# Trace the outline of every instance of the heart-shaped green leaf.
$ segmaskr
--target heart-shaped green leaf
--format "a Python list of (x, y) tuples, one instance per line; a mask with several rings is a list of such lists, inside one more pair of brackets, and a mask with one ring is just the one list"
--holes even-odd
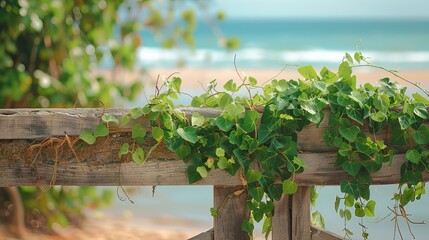
[(354, 142), (360, 131), (359, 127), (355, 126), (348, 127), (342, 126), (338, 129), (341, 136), (342, 136), (347, 140), (350, 142)]
[(158, 127), (152, 127), (152, 129), (151, 133), (153, 138), (158, 142), (160, 142), (164, 136), (164, 130), (162, 128)]
[(198, 139), (198, 137), (196, 133), (197, 131), (197, 129), (193, 127), (188, 126), (188, 127), (183, 128), (179, 128), (177, 129), (177, 133), (185, 140), (192, 143), (196, 143)]
[(132, 157), (133, 161), (138, 164), (143, 164), (145, 159), (145, 157), (144, 150), (140, 147), (139, 147), (133, 152)]
[(83, 130), (79, 136), (79, 138), (86, 142), (86, 143), (91, 145), (95, 143), (96, 139), (96, 137), (91, 132), (87, 130)]
[(282, 189), (284, 194), (293, 194), (297, 191), (298, 187), (296, 183), (291, 180), (287, 179), (288, 180), (284, 180), (282, 185)]

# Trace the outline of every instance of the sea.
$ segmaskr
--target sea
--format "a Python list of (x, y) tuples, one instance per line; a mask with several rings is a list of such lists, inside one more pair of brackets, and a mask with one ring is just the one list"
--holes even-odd
[[(306, 65), (335, 67), (342, 61), (345, 52), (353, 53), (359, 50), (374, 63), (389, 69), (402, 70), (429, 70), (429, 21), (409, 20), (355, 20), (343, 19), (325, 20), (321, 19), (311, 20), (277, 20), (233, 19), (224, 21), (218, 24), (221, 33), (214, 34), (210, 24), (198, 22), (194, 35), (196, 42), (195, 48), (164, 49), (160, 47), (161, 42), (159, 36), (155, 39), (149, 31), (140, 32), (143, 42), (142, 46), (137, 52), (138, 60), (137, 67), (142, 69), (175, 67), (179, 65), (191, 68), (233, 68), (235, 55), (235, 64), (242, 68), (261, 68), (280, 69), (286, 65)], [(126, 212), (131, 213), (136, 217), (155, 219), (160, 218), (173, 220), (182, 228), (198, 228), (202, 231), (209, 229), (213, 223), (209, 210), (212, 206), (213, 192), (211, 186), (158, 186), (153, 197), (151, 187), (134, 188), (134, 193), (131, 197), (135, 203), (124, 202), (117, 198), (114, 205), (109, 211), (119, 214)], [(371, 197), (377, 201), (376, 210), (376, 217), (367, 218), (363, 220), (370, 234), (370, 239), (393, 239), (395, 232), (395, 220), (399, 222), (404, 239), (413, 239), (402, 216), (396, 217), (386, 206), (393, 207), (394, 203), (391, 199), (397, 187), (393, 185), (371, 187)], [(318, 187), (319, 197), (313, 211), (319, 211), (324, 217), (327, 229), (343, 236), (344, 222), (334, 210), (335, 196), (342, 196), (337, 185), (329, 187)], [(429, 196), (423, 196), (422, 200), (418, 201), (407, 208), (410, 220), (429, 222)], [(219, 36), (240, 38), (240, 45), (238, 49), (228, 50), (219, 45)], [(417, 239), (426, 239), (429, 232), (429, 226), (412, 224), (411, 229)], [(354, 233), (351, 239), (362, 239), (360, 232), (360, 219), (355, 217), (347, 225)], [(191, 225), (180, 225), (180, 222), (187, 222)], [(396, 238), (399, 239), (399, 234), (396, 230)], [(105, 66), (109, 66), (109, 62), (105, 61)]]
[[(149, 31), (142, 31), (143, 44), (138, 53), (138, 66), (145, 68), (160, 67), (158, 68), (175, 67), (179, 63), (184, 63), (187, 67), (222, 68), (229, 68), (234, 66), (234, 58), (236, 54), (236, 65), (241, 67), (258, 68), (273, 68), (277, 69), (287, 64), (294, 65), (312, 65), (318, 67), (326, 66), (330, 67), (337, 66), (346, 52), (353, 53), (359, 50), (375, 64), (394, 69), (429, 69), (429, 21), (407, 20), (315, 20), (281, 20), (235, 19), (233, 20), (226, 20), (215, 25), (199, 21), (194, 34), (196, 44), (193, 49), (187, 49), (183, 47), (174, 50), (159, 48), (162, 37), (156, 37)], [(227, 51), (218, 42), (223, 37), (234, 37), (240, 39), (240, 45), (238, 49)]]

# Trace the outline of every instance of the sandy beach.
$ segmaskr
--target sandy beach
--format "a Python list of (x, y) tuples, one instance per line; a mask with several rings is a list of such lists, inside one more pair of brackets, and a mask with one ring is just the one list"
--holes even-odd
[[(136, 217), (121, 217), (105, 215), (102, 217), (89, 217), (83, 222), (82, 227), (77, 227), (71, 226), (63, 228), (59, 226), (54, 227), (55, 234), (50, 235), (37, 233), (28, 232), (24, 239), (27, 240), (119, 240), (123, 239), (132, 240), (137, 240), (141, 239), (148, 240), (185, 240), (197, 235), (203, 231), (190, 230), (189, 227), (183, 227), (183, 223), (179, 223), (170, 219), (159, 220), (144, 219)], [(5, 240), (17, 240), (19, 239), (7, 232), (5, 226), (0, 225), (0, 239)], [(181, 224), (183, 229), (180, 228)]]
[[(136, 71), (132, 72), (117, 70), (114, 74), (110, 71), (95, 71), (93, 75), (99, 75), (109, 79), (115, 76), (116, 81), (126, 83), (133, 81), (138, 81), (143, 83), (147, 92), (152, 93), (153, 87), (157, 80), (161, 81), (170, 76), (177, 76), (183, 79), (182, 88), (185, 92), (189, 89), (188, 93), (198, 93), (203, 91), (203, 87), (206, 87), (209, 82), (216, 79), (219, 87), (224, 85), (222, 84), (231, 79), (240, 82), (240, 77), (251, 76), (257, 79), (259, 84), (264, 83), (272, 79), (295, 79), (301, 77), (295, 67), (288, 67), (284, 69), (239, 69), (237, 71), (233, 68), (176, 68), (154, 69), (143, 71)], [(375, 84), (380, 78), (388, 77), (392, 81), (396, 81), (410, 89), (411, 91), (415, 91), (415, 87), (407, 83), (388, 72), (377, 69), (365, 67), (352, 69), (357, 78), (359, 84), (368, 82)], [(417, 69), (415, 70), (406, 69), (402, 70), (398, 70), (397, 74), (411, 82), (420, 83), (423, 88), (429, 89), (429, 69)], [(330, 71), (336, 71), (334, 68)], [(318, 68), (316, 71), (320, 71)], [(198, 92), (193, 92), (195, 90)]]

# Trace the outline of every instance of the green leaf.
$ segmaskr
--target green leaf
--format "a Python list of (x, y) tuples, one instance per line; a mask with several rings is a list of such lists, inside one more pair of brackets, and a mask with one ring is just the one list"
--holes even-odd
[(202, 178), (203, 178), (207, 177), (208, 173), (207, 169), (205, 168), (207, 167), (202, 166), (198, 166), (200, 167), (197, 167), (196, 171), (199, 173)]
[(323, 93), (325, 94), (328, 93), (327, 86), (327, 84), (323, 81), (315, 81), (313, 84), (314, 87), (319, 90)]
[(312, 101), (306, 101), (301, 103), (301, 108), (308, 112), (309, 114), (313, 115), (317, 113), (318, 109), (316, 104)]
[(218, 210), (212, 207), (213, 208), (210, 208), (211, 217), (212, 216), (215, 218), (218, 216), (219, 212)]
[(245, 220), (242, 223), (242, 230), (246, 232), (250, 235), (252, 235), (253, 229), (254, 231), (254, 227), (253, 223), (249, 222), (251, 221)]
[(340, 201), (341, 200), (337, 195), (336, 198), (334, 206), (336, 212), (338, 212)]
[(159, 127), (152, 127), (151, 134), (154, 139), (158, 142), (160, 142), (164, 136), (164, 130)]
[(196, 112), (192, 114), (191, 120), (192, 126), (195, 126), (200, 127), (204, 124), (205, 120), (204, 116), (201, 115), (197, 112)]
[(225, 152), (224, 149), (220, 148), (217, 148), (215, 153), (217, 157), (224, 157), (225, 156)]
[(406, 152), (406, 159), (413, 163), (418, 164), (420, 162), (421, 158), (421, 154), (419, 153), (420, 152), (414, 149), (411, 149)]
[(364, 217), (365, 215), (365, 210), (360, 206), (360, 202), (358, 205), (356, 202), (355, 207), (355, 216), (360, 217)]
[(268, 187), (268, 191), (272, 198), (273, 199), (279, 201), (281, 198), (283, 193), (282, 184), (270, 184)]
[(365, 215), (369, 217), (371, 217), (375, 216), (375, 208), (376, 202), (372, 200), (371, 200), (367, 202), (365, 206)]
[(374, 107), (380, 111), (385, 112), (387, 112), (388, 111), (389, 99), (388, 95), (384, 95), (386, 94), (379, 96), (373, 99), (373, 105), (376, 106)]
[(311, 224), (314, 225), (319, 226), (317, 227), (325, 228), (325, 222), (323, 217), (321, 213), (317, 211), (316, 211), (311, 214)]
[(141, 142), (143, 141), (145, 136), (146, 136), (146, 130), (139, 124), (135, 124), (132, 128), (132, 138), (136, 140), (137, 141)]
[(94, 130), (94, 137), (103, 137), (108, 135), (109, 134), (109, 130), (105, 124), (104, 123), (100, 123), (99, 126), (98, 124)]
[(175, 150), (175, 152), (178, 156), (179, 158), (184, 159), (191, 153), (191, 147), (185, 144), (183, 144)]
[(342, 156), (347, 156), (351, 153), (352, 149), (352, 146), (349, 144), (345, 142), (342, 142), (340, 147), (338, 151), (338, 153)]
[(349, 181), (343, 180), (340, 182), (340, 186), (341, 192), (351, 194), (356, 200), (359, 196), (359, 183), (358, 185), (357, 181), (353, 180)]
[(262, 187), (252, 187), (254, 188), (249, 188), (249, 190), (248, 190), (250, 195), (255, 201), (260, 202), (261, 202), (262, 199), (264, 195), (264, 191)]
[(288, 179), (286, 180), (284, 180), (282, 185), (282, 189), (284, 194), (293, 194), (297, 191), (298, 187), (296, 183)]
[(106, 123), (112, 123), (110, 122), (118, 124), (119, 123), (118, 119), (114, 116), (109, 114), (104, 114), (102, 117), (102, 121), (104, 121)]
[(91, 132), (87, 130), (83, 130), (79, 136), (79, 138), (86, 142), (87, 144), (91, 145), (95, 143), (96, 139), (96, 137)]
[(145, 157), (144, 150), (140, 147), (139, 147), (133, 152), (132, 157), (133, 161), (138, 164), (143, 164), (145, 159)]
[(224, 86), (224, 89), (228, 91), (233, 92), (237, 91), (237, 87), (235, 82), (234, 84), (234, 82), (231, 78), (231, 80), (227, 81)]
[(143, 108), (139, 107), (138, 107), (131, 109), (129, 113), (132, 119), (136, 119), (139, 118), (144, 115), (144, 111)]
[(425, 105), (419, 105), (415, 107), (413, 112), (418, 116), (423, 119), (429, 119), (429, 114), (427, 110)]
[(179, 77), (174, 77), (171, 82), (170, 84), (171, 88), (177, 92), (180, 92), (181, 82), (182, 84), (182, 79)]
[(346, 194), (346, 196), (344, 200), (344, 205), (348, 207), (352, 207), (353, 206), (355, 201), (354, 202), (354, 197), (352, 195), (348, 194)]
[(251, 183), (257, 181), (261, 178), (261, 173), (259, 171), (255, 170), (249, 169), (245, 174), (246, 179), (248, 183)]
[(347, 221), (349, 221), (350, 220), (352, 216), (350, 210), (349, 209), (345, 209), (344, 211), (344, 215)]
[(359, 172), (361, 168), (361, 163), (360, 163), (356, 161), (344, 161), (342, 165), (343, 169), (348, 173), (353, 176), (356, 176)]
[(192, 143), (196, 143), (198, 139), (198, 137), (196, 133), (197, 129), (189, 126), (184, 128), (179, 128), (177, 129), (177, 133), (185, 140)]
[(272, 217), (266, 217), (263, 224), (262, 229), (262, 233), (265, 233), (265, 239), (268, 239), (268, 237), (272, 229)]
[(429, 143), (429, 128), (427, 126), (423, 125), (421, 125), (414, 134), (414, 138), (416, 142), (416, 143), (421, 144), (425, 144)]
[(398, 117), (399, 123), (402, 130), (404, 130), (408, 128), (408, 127), (414, 123), (415, 123), (415, 119), (413, 119), (406, 115), (401, 115), (403, 116)]
[(353, 63), (353, 59), (349, 53), (346, 53), (345, 56), (346, 59), (349, 63)]
[(354, 57), (355, 61), (356, 60), (359, 64), (363, 58), (362, 54), (359, 52), (355, 52)]
[(359, 109), (361, 108), (354, 109), (356, 108), (347, 108), (346, 111), (346, 113), (349, 117), (362, 125), (363, 125), (363, 121), (364, 119), (363, 114), (363, 110)]
[(215, 123), (218, 128), (224, 132), (229, 132), (232, 128), (234, 126), (234, 122), (228, 119), (223, 116), (220, 116), (216, 118)]
[(227, 105), (232, 103), (233, 102), (233, 98), (229, 94), (225, 94), (220, 98), (219, 103), (219, 107), (224, 110)]
[(249, 84), (252, 86), (256, 86), (257, 84), (257, 80), (255, 78), (250, 76), (251, 77), (248, 77)]
[(354, 100), (355, 102), (359, 104), (360, 107), (363, 108), (365, 100), (367, 97), (364, 95), (357, 91), (352, 91), (350, 95), (349, 94), (350, 99)]
[(251, 132), (255, 130), (257, 121), (259, 116), (258, 112), (257, 112), (253, 110), (247, 110), (249, 111), (245, 111), (245, 115), (243, 119), (240, 122), (240, 127), (246, 132)]
[(297, 69), (298, 72), (306, 79), (310, 79), (310, 80), (314, 79), (318, 79), (317, 73), (316, 72), (313, 67), (314, 66), (309, 65), (308, 66), (304, 66)]
[(356, 138), (360, 131), (359, 127), (358, 127), (354, 125), (352, 127), (348, 127), (342, 126), (338, 128), (339, 132), (344, 138), (350, 142), (354, 142), (356, 139)]
[(241, 105), (237, 105), (232, 103), (230, 104), (229, 104), (225, 107), (225, 111), (234, 118), (236, 118), (240, 116), (241, 114), (245, 112), (245, 108)]
[(131, 119), (129, 115), (123, 115), (121, 119), (121, 125), (125, 125), (124, 126), (128, 124), (129, 123)]
[(418, 102), (425, 104), (425, 105), (429, 105), (429, 99), (428, 99), (425, 97), (424, 97), (418, 93), (414, 93), (413, 95), (412, 93), (413, 98)]
[(296, 157), (296, 155), (293, 160), (294, 164), (298, 165), (299, 167), (306, 168), (307, 166), (307, 165), (300, 157)]
[(231, 165), (228, 162), (227, 158), (225, 157), (219, 157), (219, 160), (217, 164), (220, 169), (225, 169), (229, 167)]
[(119, 158), (121, 158), (121, 156), (127, 154), (129, 151), (129, 145), (128, 143), (124, 143), (124, 145), (123, 143), (119, 151)]
[(385, 113), (381, 112), (377, 112), (375, 113), (371, 113), (371, 116), (370, 114), (371, 119), (377, 122), (382, 122), (387, 119), (387, 117)]
[(323, 81), (327, 83), (326, 84), (330, 85), (338, 80), (338, 76), (336, 74), (325, 67), (323, 67), (320, 73), (321, 76)]
[(197, 167), (193, 165), (189, 165), (186, 170), (186, 174), (188, 178), (189, 183), (192, 184), (202, 179), (202, 178), (199, 172), (196, 171)]
[[(347, 234), (348, 235), (352, 236), (353, 234), (354, 233), (350, 230), (346, 228), (344, 230)], [(350, 218), (348, 220), (351, 218), (351, 214), (350, 213)]]

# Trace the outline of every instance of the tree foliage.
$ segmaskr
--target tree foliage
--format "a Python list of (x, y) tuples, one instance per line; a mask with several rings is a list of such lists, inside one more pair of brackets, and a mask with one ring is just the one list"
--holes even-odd
[[(22, 0), (16, 1), (0, 0), (0, 107), (10, 108), (19, 107), (68, 107), (109, 106), (118, 99), (133, 99), (141, 88), (141, 84), (137, 82), (125, 83), (118, 78), (108, 81), (92, 73), (104, 59), (110, 59), (114, 64), (113, 70), (120, 68), (133, 69), (136, 62), (136, 51), (144, 42), (139, 34), (142, 29), (153, 32), (163, 47), (175, 47), (183, 45), (192, 47), (196, 44), (193, 36), (196, 26), (196, 16), (194, 10), (185, 6), (176, 10), (177, 5), (184, 4), (171, 1), (161, 3), (139, 0), (120, 0), (116, 1), (92, 0), (87, 1), (79, 0), (44, 0), (36, 1)], [(35, 188), (20, 188), (30, 221), (36, 220), (38, 227), (49, 226), (56, 222), (65, 225), (82, 213), (82, 207), (89, 204), (93, 206), (109, 202), (112, 198), (111, 194), (97, 192), (93, 187), (67, 188), (51, 188), (47, 193)], [(135, 160), (143, 159), (142, 154), (135, 154)]]

